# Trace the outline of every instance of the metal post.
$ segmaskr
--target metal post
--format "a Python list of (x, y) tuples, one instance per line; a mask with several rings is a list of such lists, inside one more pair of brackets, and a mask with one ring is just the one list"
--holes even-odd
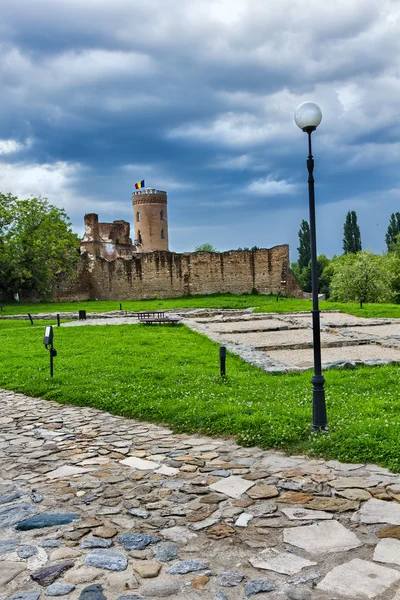
[(363, 297), (360, 297), (360, 307), (362, 310), (363, 306)]
[(57, 314), (57, 326), (60, 327), (60, 314)]
[(32, 317), (30, 313), (28, 313), (28, 316), (32, 326), (33, 324), (34, 326), (34, 322)]
[(120, 303), (120, 309), (122, 312), (122, 303)]
[(321, 355), (320, 326), (320, 314), (318, 300), (318, 284), (317, 261), (316, 236), (315, 202), (314, 181), (313, 173), (314, 167), (314, 160), (312, 154), (311, 138), (312, 130), (307, 131), (308, 137), (309, 154), (307, 159), (309, 200), (310, 224), (311, 263), (312, 281), (312, 316), (313, 338), (314, 368), (314, 374), (311, 380), (313, 387), (313, 418), (312, 427), (314, 431), (327, 430), (327, 420), (324, 383), (325, 379), (322, 374)]
[(54, 358), (54, 353), (53, 342), (51, 342), (50, 351), (49, 350), (50, 358), (50, 377), (53, 377), (54, 371), (54, 366), (53, 362)]
[(219, 348), (220, 364), (220, 374), (222, 377), (226, 375), (226, 348), (227, 347), (223, 346)]

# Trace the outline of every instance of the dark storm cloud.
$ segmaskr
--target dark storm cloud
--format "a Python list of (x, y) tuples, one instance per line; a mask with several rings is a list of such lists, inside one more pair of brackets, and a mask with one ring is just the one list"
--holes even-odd
[[(317, 187), (319, 250), (329, 254), (341, 251), (342, 227), (347, 210), (357, 210), (365, 247), (381, 250), (390, 213), (398, 209), (400, 121), (399, 116), (399, 12), (395, 1), (345, 0), (325, 4), (315, 0), (166, 0), (34, 0), (3, 0), (0, 30), (0, 79), (2, 87), (2, 110), (0, 114), (0, 189), (21, 195), (42, 194), (67, 209), (77, 230), (81, 230), (84, 212), (98, 212), (101, 219), (131, 218), (130, 196), (134, 182), (145, 177), (147, 184), (168, 190), (171, 249), (183, 251), (207, 240), (220, 249), (290, 242), (294, 259), (300, 220), (307, 217), (305, 160), (306, 138), (293, 124), (293, 111), (300, 102), (311, 99), (323, 106), (323, 122), (314, 136)], [(376, 203), (380, 206), (379, 220), (374, 217)]]

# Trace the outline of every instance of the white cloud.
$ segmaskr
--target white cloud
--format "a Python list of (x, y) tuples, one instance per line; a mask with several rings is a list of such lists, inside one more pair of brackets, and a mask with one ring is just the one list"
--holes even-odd
[(85, 213), (97, 212), (101, 221), (106, 221), (123, 218), (131, 220), (132, 216), (129, 194), (124, 200), (106, 200), (97, 198), (93, 195), (81, 195), (76, 189), (78, 181), (86, 176), (90, 176), (89, 170), (78, 163), (69, 163), (65, 161), (59, 161), (54, 163), (35, 164), (31, 163), (17, 163), (11, 164), (0, 161), (0, 192), (5, 193), (10, 193), (21, 199), (28, 198), (32, 196), (41, 196), (47, 198), (51, 204), (65, 209), (73, 224), (73, 229), (79, 234), (83, 234), (83, 221)]
[(11, 164), (0, 161), (0, 190), (4, 193), (10, 193), (21, 198), (27, 198), (31, 196), (41, 196), (49, 198), (50, 202), (69, 211), (82, 207), (83, 199), (78, 196), (72, 189), (72, 185), (76, 177), (82, 170), (81, 165), (59, 161), (52, 164), (33, 164), (17, 163)]
[(99, 49), (91, 49), (82, 51), (73, 51), (47, 59), (42, 66), (52, 80), (64, 86), (72, 84), (75, 86), (80, 84), (91, 85), (101, 80), (118, 79), (122, 77), (134, 77), (138, 78), (144, 75), (154, 75), (156, 71), (154, 61), (144, 53), (129, 51), (122, 51)]
[(379, 164), (388, 167), (391, 165), (400, 165), (400, 142), (395, 142), (393, 143), (368, 143), (358, 146), (350, 146), (346, 148), (348, 159), (347, 165), (351, 168), (355, 166), (363, 168), (374, 168)]
[(247, 113), (237, 114), (231, 112), (220, 115), (217, 119), (210, 123), (205, 125), (198, 123), (193, 123), (180, 126), (169, 131), (168, 138), (186, 138), (228, 146), (241, 148), (260, 144), (274, 138), (278, 131), (278, 126), (273, 123), (267, 123), (261, 124), (257, 116)]
[(32, 145), (32, 139), (27, 139), (25, 143), (18, 142), (18, 141), (13, 139), (1, 140), (0, 138), (0, 155), (12, 154), (22, 150), (28, 148)]
[(210, 164), (207, 165), (208, 168), (215, 169), (219, 169), (241, 171), (249, 170), (252, 171), (265, 171), (268, 166), (268, 162), (262, 162), (259, 158), (255, 157), (250, 154), (241, 154), (241, 155), (230, 157), (224, 157), (218, 158)]
[(258, 195), (267, 196), (282, 195), (291, 194), (295, 193), (298, 189), (298, 185), (290, 183), (284, 180), (274, 180), (272, 176), (267, 176), (269, 177), (259, 179), (250, 183), (248, 187), (248, 191)]
[[(11, 80), (11, 76), (16, 72), (25, 79), (25, 83), (35, 85), (37, 89), (48, 89), (52, 87), (56, 89), (68, 87), (77, 87), (83, 84), (89, 86), (105, 79), (118, 79), (122, 77), (140, 77), (144, 74), (155, 74), (155, 62), (144, 53), (131, 51), (122, 51), (103, 49), (70, 50), (59, 54), (50, 54), (38, 59), (25, 53), (15, 47), (3, 45), (0, 62), (3, 76)], [(18, 84), (21, 89), (20, 82), (12, 82)]]

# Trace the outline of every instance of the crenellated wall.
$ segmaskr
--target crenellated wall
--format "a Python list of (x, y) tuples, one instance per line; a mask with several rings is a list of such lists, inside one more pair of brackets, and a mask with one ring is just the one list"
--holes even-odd
[(88, 242), (86, 250), (81, 256), (76, 279), (65, 282), (54, 290), (54, 301), (63, 301), (97, 299), (139, 299), (175, 297), (186, 295), (221, 293), (251, 293), (255, 288), (261, 294), (281, 294), (287, 296), (301, 298), (303, 294), (298, 282), (289, 267), (289, 245), (282, 245), (254, 251), (232, 251), (220, 253), (201, 252), (178, 254), (166, 251), (139, 253), (112, 258), (99, 254), (95, 242)]

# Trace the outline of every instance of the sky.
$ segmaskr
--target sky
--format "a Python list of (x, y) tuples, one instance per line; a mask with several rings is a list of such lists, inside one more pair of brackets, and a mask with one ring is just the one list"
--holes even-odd
[(82, 235), (84, 213), (97, 212), (101, 221), (124, 219), (132, 223), (131, 195), (136, 181), (168, 192), (169, 249), (178, 252), (192, 251), (199, 244), (210, 243), (221, 251), (245, 247), (290, 244), (291, 261), (297, 260), (298, 232), (302, 219), (308, 220), (307, 137), (294, 123), (294, 110), (305, 100), (319, 104), (324, 117), (313, 138), (315, 165), (318, 252), (329, 256), (342, 253), (343, 227), (347, 211), (356, 210), (363, 246), (377, 252), (385, 251), (385, 236), (391, 213), (400, 211), (400, 2), (391, 0), (155, 0), (2, 0), (0, 28), (0, 191), (23, 198), (41, 195), (67, 211), (76, 232)]

